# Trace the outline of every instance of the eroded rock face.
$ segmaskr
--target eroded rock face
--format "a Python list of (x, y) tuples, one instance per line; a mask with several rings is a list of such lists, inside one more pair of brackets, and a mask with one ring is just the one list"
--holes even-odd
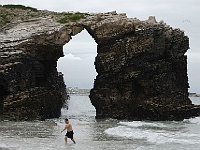
[(137, 19), (127, 18), (125, 14), (118, 14), (115, 12), (95, 14), (89, 14), (85, 17), (79, 20), (66, 22), (62, 24), (57, 21), (62, 17), (54, 12), (47, 12), (41, 11), (33, 14), (37, 17), (24, 21), (18, 21), (12, 22), (3, 26), (0, 31), (0, 110), (1, 118), (26, 120), (52, 118), (60, 116), (60, 110), (66, 99), (66, 94), (65, 85), (63, 81), (62, 73), (58, 73), (56, 68), (58, 59), (63, 56), (63, 52), (62, 48), (73, 36), (86, 29), (98, 44), (98, 54), (95, 62), (96, 70), (98, 74), (90, 94), (90, 98), (97, 111), (97, 118), (110, 118), (125, 119), (142, 120), (146, 119), (151, 120), (179, 120), (190, 117), (198, 116), (200, 111), (200, 107), (192, 105), (188, 95), (187, 59), (184, 55), (189, 47), (189, 40), (180, 29), (173, 29), (162, 21), (158, 24), (153, 16), (146, 21), (141, 21)]
[(25, 120), (40, 119), (51, 118), (60, 116), (60, 109), (65, 100), (66, 93), (62, 74), (57, 72), (56, 67), (56, 62), (58, 58), (62, 56), (62, 46), (48, 45), (49, 46), (39, 45), (33, 45), (22, 49), (12, 49), (12, 51), (7, 53), (1, 53), (1, 59), (0, 74), (1, 86), (3, 90), (1, 97), (1, 101), (3, 98), (3, 118), (15, 120)]
[[(184, 54), (189, 49), (189, 41), (188, 37), (184, 35), (184, 32), (178, 29), (173, 29), (165, 24), (156, 22), (155, 18), (151, 17), (148, 20), (143, 22), (138, 20), (128, 19), (122, 23), (114, 22), (109, 29), (108, 25), (103, 23), (91, 29), (98, 44), (98, 54), (95, 61), (96, 69), (98, 74), (94, 83), (94, 87), (91, 91), (90, 98), (97, 111), (97, 118), (110, 118), (138, 120), (182, 120), (189, 117), (198, 116), (200, 111), (200, 107), (192, 105), (190, 100), (188, 97), (188, 86), (189, 88), (187, 73), (187, 58)], [(104, 32), (99, 32), (102, 28), (107, 30)], [(128, 28), (122, 30), (121, 26)], [(111, 35), (115, 32), (115, 36)]]

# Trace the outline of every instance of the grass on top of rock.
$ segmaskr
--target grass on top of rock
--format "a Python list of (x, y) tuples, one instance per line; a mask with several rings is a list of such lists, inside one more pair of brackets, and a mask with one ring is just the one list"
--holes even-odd
[(4, 25), (8, 23), (10, 23), (10, 21), (8, 17), (10, 14), (8, 14), (0, 13), (0, 28), (3, 24)]
[(87, 18), (85, 17), (90, 14), (85, 13), (82, 13), (76, 12), (78, 13), (60, 13), (65, 16), (64, 17), (57, 21), (60, 23), (68, 23), (70, 21), (74, 22), (79, 20), (82, 19)]
[(25, 6), (21, 5), (14, 5), (11, 4), (7, 5), (3, 5), (2, 7), (6, 8), (15, 9), (29, 10), (37, 12), (38, 10), (35, 8)]

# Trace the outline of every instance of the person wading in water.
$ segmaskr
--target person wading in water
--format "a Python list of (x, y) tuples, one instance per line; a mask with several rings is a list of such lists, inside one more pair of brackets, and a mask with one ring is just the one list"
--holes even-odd
[(66, 123), (65, 127), (61, 132), (61, 133), (67, 129), (67, 132), (64, 139), (65, 139), (66, 144), (67, 143), (67, 139), (70, 138), (73, 142), (75, 145), (76, 143), (73, 137), (74, 132), (73, 134), (73, 131), (72, 126), (68, 119), (66, 117), (65, 121), (65, 125)]

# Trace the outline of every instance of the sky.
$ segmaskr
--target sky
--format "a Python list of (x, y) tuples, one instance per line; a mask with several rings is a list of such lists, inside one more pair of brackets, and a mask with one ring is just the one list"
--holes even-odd
[[(118, 14), (119, 13), (126, 13), (129, 18), (137, 18), (141, 20), (146, 20), (150, 16), (156, 16), (157, 21), (163, 20), (168, 24), (174, 28), (179, 28), (185, 31), (185, 33), (190, 39), (190, 48), (186, 54), (188, 57), (188, 70), (189, 82), (190, 86), (189, 91), (192, 92), (200, 93), (200, 50), (200, 27), (199, 29), (200, 21), (199, 17), (200, 15), (200, 0), (133, 0), (68, 0), (0, 0), (0, 5), (7, 4), (20, 4), (37, 8), (38, 9), (43, 9), (60, 12), (65, 11), (95, 12), (107, 12), (116, 10)], [(74, 37), (73, 37), (71, 41), (64, 46), (65, 57), (58, 60), (58, 70), (64, 73), (65, 82), (67, 86), (85, 88), (92, 88), (94, 80), (97, 74), (94, 68), (94, 61), (96, 54), (96, 44), (89, 34), (85, 30), (80, 33)]]

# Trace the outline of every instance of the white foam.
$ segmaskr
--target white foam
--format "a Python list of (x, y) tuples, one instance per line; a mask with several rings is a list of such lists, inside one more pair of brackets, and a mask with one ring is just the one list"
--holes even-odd
[[(139, 139), (147, 141), (151, 143), (163, 144), (164, 143), (171, 143), (190, 144), (196, 144), (200, 143), (200, 135), (196, 134), (187, 133), (184, 133), (180, 131), (159, 130), (146, 129), (134, 128), (132, 127), (138, 126), (136, 127), (143, 125), (142, 122), (132, 124), (131, 122), (129, 123), (123, 123), (121, 122), (120, 124), (127, 124), (130, 126), (124, 126), (120, 125), (117, 127), (110, 128), (106, 130), (105, 129), (105, 133), (111, 136), (125, 138), (138, 140)], [(146, 124), (145, 122), (144, 124)]]
[(125, 125), (131, 127), (143, 127), (141, 126), (147, 127), (145, 126), (154, 127), (168, 127), (162, 123), (158, 122), (146, 122), (138, 121), (134, 121), (132, 122), (121, 122), (118, 124)]
[(0, 143), (0, 148), (6, 148), (8, 146), (5, 144)]
[(194, 117), (196, 118), (186, 119), (183, 121), (188, 121), (193, 124), (200, 124), (200, 117)]
[(0, 150), (4, 150), (5, 149), (6, 150), (12, 148), (13, 149), (15, 147), (10, 147), (12, 146), (4, 143), (0, 143)]

